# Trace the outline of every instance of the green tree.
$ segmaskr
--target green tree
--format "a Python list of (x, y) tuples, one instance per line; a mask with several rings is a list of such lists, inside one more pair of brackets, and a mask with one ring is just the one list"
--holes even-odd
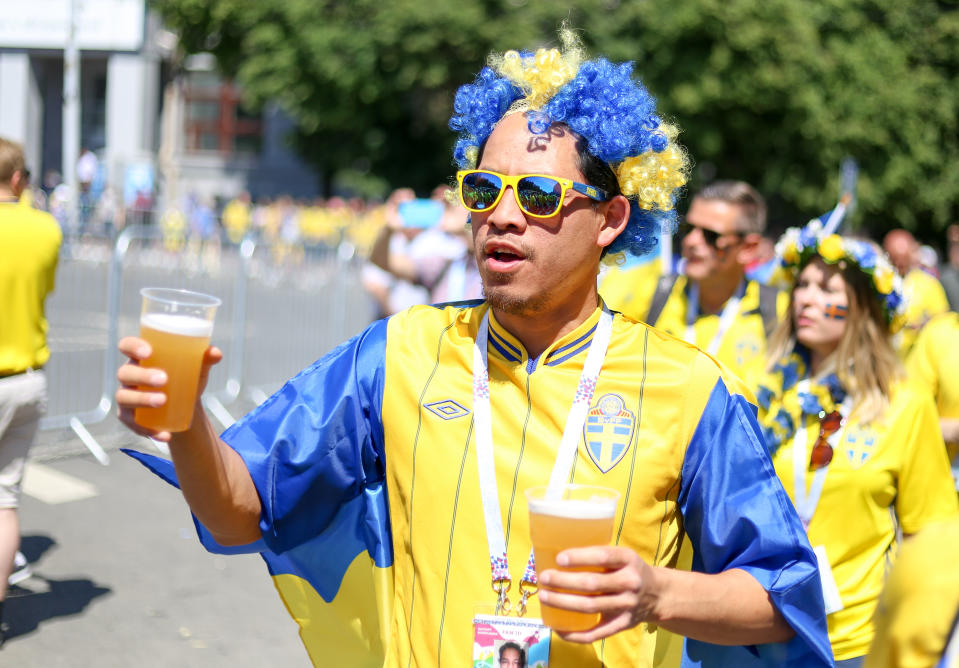
[(876, 232), (903, 225), (931, 239), (957, 216), (958, 172), (948, 167), (959, 159), (959, 87), (959, 17), (955, 0), (765, 0), (580, 0), (573, 9), (527, 0), (396, 0), (392, 2), (307, 0), (153, 0), (168, 24), (179, 33), (185, 52), (213, 51), (224, 73), (237, 79), (254, 105), (276, 100), (299, 124), (295, 147), (328, 178), (343, 170), (368, 173), (395, 185), (411, 185), (423, 190), (449, 177), (452, 134), (447, 127), (455, 87), (471, 79), (491, 51), (556, 43), (556, 30), (564, 18), (578, 28), (591, 51), (618, 60), (631, 60), (667, 116), (675, 117), (684, 131), (682, 138), (696, 164), (692, 188), (713, 177), (747, 179), (769, 196), (775, 219), (796, 223), (830, 208), (838, 195), (838, 167), (844, 156), (853, 156), (861, 167), (856, 222)]
[(456, 87), (472, 78), (490, 50), (537, 42), (545, 35), (555, 40), (556, 28), (568, 12), (544, 5), (542, 10), (520, 12), (515, 3), (394, 0), (390, 2), (318, 0), (157, 0), (153, 3), (170, 27), (179, 33), (182, 47), (188, 53), (207, 51), (214, 53), (223, 74), (236, 78), (253, 106), (276, 100), (299, 124), (294, 147), (323, 174), (328, 184), (338, 170), (368, 171), (396, 185), (411, 185), (423, 191), (449, 178), (453, 169), (450, 156), (453, 137), (447, 126)]
[(959, 91), (955, 86), (959, 60), (959, 13), (954, 2), (875, 0), (765, 0), (700, 0), (690, 3), (623, 3), (624, 18), (616, 35), (639, 34), (638, 49), (622, 48), (626, 40), (613, 40), (617, 57), (635, 57), (652, 88), (685, 130), (684, 139), (700, 168), (696, 175), (747, 179), (771, 196), (774, 214), (796, 223), (830, 208), (837, 198), (839, 165), (845, 155), (854, 157), (860, 165), (859, 206), (853, 221), (877, 233), (902, 225), (938, 241), (937, 232), (956, 218), (959, 174), (947, 167), (959, 158)]

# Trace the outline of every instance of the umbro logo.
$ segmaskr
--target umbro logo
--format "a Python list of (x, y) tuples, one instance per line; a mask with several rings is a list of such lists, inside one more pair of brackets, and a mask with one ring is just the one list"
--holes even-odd
[(451, 420), (469, 414), (469, 410), (458, 403), (450, 399), (424, 404), (424, 407), (439, 417), (445, 420)]

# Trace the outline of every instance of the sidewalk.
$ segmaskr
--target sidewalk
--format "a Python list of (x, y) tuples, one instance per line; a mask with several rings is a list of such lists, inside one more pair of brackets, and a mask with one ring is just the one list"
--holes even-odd
[[(262, 560), (256, 555), (224, 557), (207, 553), (196, 539), (191, 517), (179, 493), (125, 455), (111, 448), (111, 466), (103, 467), (87, 454), (58, 459), (33, 458), (20, 513), (23, 552), (29, 560), (35, 576), (9, 591), (3, 615), (10, 628), (6, 645), (0, 652), (0, 666), (58, 668), (94, 666), (101, 668), (169, 666), (214, 668), (268, 666), (307, 668), (311, 665), (298, 637), (297, 628), (278, 597)], [(149, 450), (148, 441), (129, 436), (130, 444)]]

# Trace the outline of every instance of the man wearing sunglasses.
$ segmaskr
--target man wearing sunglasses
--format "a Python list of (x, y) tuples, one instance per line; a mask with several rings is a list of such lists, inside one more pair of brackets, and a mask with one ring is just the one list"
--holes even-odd
[(752, 187), (743, 181), (717, 181), (707, 186), (694, 197), (676, 235), (684, 262), (684, 276), (662, 276), (646, 312), (634, 314), (652, 325), (696, 345), (720, 360), (751, 387), (762, 373), (765, 365), (766, 339), (789, 305), (786, 294), (747, 278), (746, 269), (756, 258), (766, 221), (766, 208), (762, 196)]
[[(468, 211), (486, 300), (439, 307), (419, 306), (373, 325), (310, 367), (218, 439), (202, 411), (184, 433), (148, 432), (134, 424), (132, 409), (165, 400), (155, 371), (135, 364), (151, 353), (145, 340), (125, 338), (119, 348), (132, 359), (118, 373), (120, 418), (134, 430), (170, 443), (176, 467), (150, 460), (150, 465), (182, 487), (209, 550), (261, 552), (316, 664), (401, 666), (470, 665), (495, 628), (505, 637), (550, 637), (548, 665), (576, 667), (677, 665), (683, 642), (666, 631), (688, 636), (687, 661), (694, 666), (747, 666), (762, 655), (784, 666), (831, 666), (818, 573), (798, 518), (769, 464), (746, 388), (700, 351), (604, 307), (595, 287), (600, 259), (609, 252), (649, 252), (663, 223), (669, 227), (688, 166), (674, 127), (663, 122), (629, 64), (586, 60), (572, 33), (562, 33), (567, 48), (505, 53), (457, 93), (451, 127), (460, 133), (455, 150), (458, 194)], [(614, 489), (619, 495), (610, 544), (561, 551), (557, 568), (536, 572), (524, 491), (549, 483), (553, 490), (568, 482)], [(539, 622), (541, 604), (599, 616), (594, 628), (550, 634)], [(679, 546), (688, 536), (696, 552), (691, 571), (678, 570)], [(222, 357), (211, 348), (205, 369)], [(475, 614), (496, 611), (480, 623)]]

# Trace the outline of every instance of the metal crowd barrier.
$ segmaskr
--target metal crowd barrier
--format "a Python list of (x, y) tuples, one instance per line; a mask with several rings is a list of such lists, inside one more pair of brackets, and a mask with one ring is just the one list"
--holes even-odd
[(110, 459), (87, 427), (105, 419), (112, 412), (117, 369), (122, 360), (116, 345), (121, 337), (138, 332), (140, 304), (139, 288), (151, 285), (189, 289), (217, 295), (224, 301), (217, 314), (212, 343), (224, 350), (224, 361), (213, 368), (204, 401), (205, 408), (225, 428), (234, 422), (234, 416), (261, 402), (297, 372), (369, 323), (374, 310), (360, 283), (358, 260), (334, 248), (310, 248), (295, 244), (263, 244), (249, 238), (237, 246), (211, 242), (191, 244), (174, 252), (164, 247), (157, 225), (126, 227), (111, 247), (104, 241), (72, 243), (58, 269), (56, 289), (47, 304), (52, 355), (48, 368), (49, 390), (49, 413), (41, 422), (41, 430), (70, 428), (103, 465)]

